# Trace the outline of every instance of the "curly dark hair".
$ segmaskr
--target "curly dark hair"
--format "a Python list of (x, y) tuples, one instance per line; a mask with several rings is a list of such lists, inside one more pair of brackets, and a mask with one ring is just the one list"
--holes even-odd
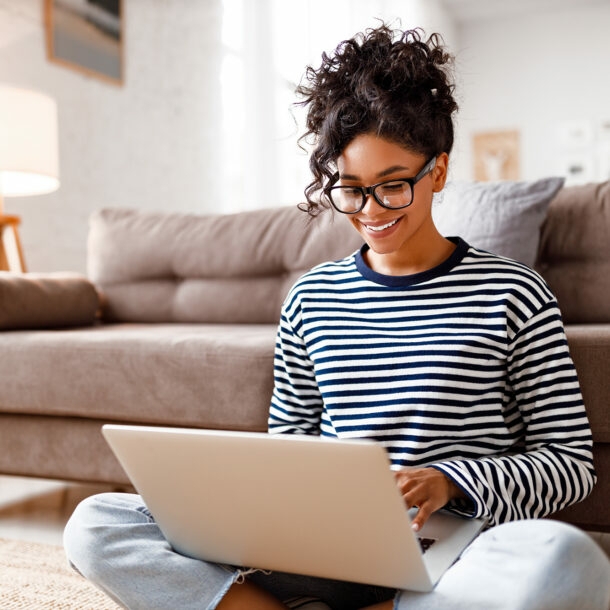
[(443, 152), (450, 153), (454, 137), (452, 114), (457, 110), (451, 73), (454, 58), (444, 48), (441, 36), (433, 33), (426, 41), (422, 29), (394, 30), (384, 24), (341, 42), (331, 55), (323, 53), (320, 68), (307, 67), (303, 80), (295, 91), (303, 98), (298, 104), (308, 107), (305, 132), (300, 141), (313, 140), (314, 146), (309, 162), (314, 180), (305, 188), (306, 203), (303, 208), (313, 217), (329, 205), (320, 194), (336, 180), (336, 161), (345, 148), (356, 136), (366, 133), (374, 133), (428, 158)]

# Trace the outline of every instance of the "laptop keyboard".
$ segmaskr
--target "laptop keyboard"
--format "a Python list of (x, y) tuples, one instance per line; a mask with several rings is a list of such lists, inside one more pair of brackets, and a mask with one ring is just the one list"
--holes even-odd
[(437, 539), (433, 538), (419, 537), (418, 538), (422, 552), (422, 554), (426, 552), (434, 543)]

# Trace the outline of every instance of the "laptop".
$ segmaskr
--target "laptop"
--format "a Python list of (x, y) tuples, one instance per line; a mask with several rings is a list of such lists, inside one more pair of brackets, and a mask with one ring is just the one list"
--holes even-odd
[[(434, 513), (417, 535), (412, 529), (410, 516), (396, 485), (385, 449), (373, 441), (328, 439), (323, 437), (140, 426), (104, 425), (102, 433), (174, 550), (187, 556), (215, 562), (424, 592), (429, 591), (486, 524), (482, 520), (465, 519), (443, 512)], [(424, 539), (427, 549), (424, 553), (420, 538)]]

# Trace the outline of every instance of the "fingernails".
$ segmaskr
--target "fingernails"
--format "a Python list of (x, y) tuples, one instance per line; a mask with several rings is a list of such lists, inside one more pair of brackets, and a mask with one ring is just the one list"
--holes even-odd
[(411, 528), (412, 526), (413, 531), (418, 532), (420, 528), (419, 524), (417, 523), (412, 523)]

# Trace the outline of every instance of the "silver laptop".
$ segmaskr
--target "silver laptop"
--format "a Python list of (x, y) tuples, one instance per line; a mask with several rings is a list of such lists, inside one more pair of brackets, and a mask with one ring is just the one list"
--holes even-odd
[[(371, 441), (334, 440), (309, 436), (112, 425), (104, 425), (103, 434), (172, 547), (184, 555), (210, 561), (418, 591), (429, 591), (484, 526), (481, 520), (463, 519), (444, 512), (435, 513), (417, 535), (413, 532), (408, 511), (394, 481), (385, 449)], [(421, 537), (429, 548), (423, 553)]]

